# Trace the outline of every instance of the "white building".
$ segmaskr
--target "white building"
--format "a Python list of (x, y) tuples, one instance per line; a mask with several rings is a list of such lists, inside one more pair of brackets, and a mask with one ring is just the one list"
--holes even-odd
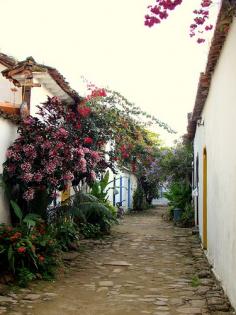
[[(36, 63), (34, 59), (30, 57), (25, 60), (20, 62), (4, 54), (0, 54), (0, 126), (1, 130), (0, 137), (0, 176), (3, 171), (2, 165), (6, 159), (6, 152), (9, 147), (17, 137), (17, 123), (20, 119), (20, 106), (24, 103), (29, 113), (34, 116), (38, 110), (36, 106), (46, 101), (48, 97), (57, 96), (65, 103), (72, 104), (80, 100), (78, 93), (71, 89), (69, 85), (61, 74), (54, 68)], [(110, 171), (109, 199), (112, 205), (122, 201), (125, 209), (132, 208), (133, 198), (133, 194), (137, 185), (136, 177), (127, 170), (124, 170), (115, 175)], [(10, 222), (8, 207), (8, 203), (5, 197), (3, 187), (0, 187), (0, 222)], [(75, 193), (72, 188), (64, 192), (59, 196), (58, 201), (67, 199), (69, 195)]]
[(131, 209), (133, 206), (133, 195), (137, 187), (137, 179), (135, 175), (131, 173), (128, 169), (121, 169), (123, 170), (119, 170), (117, 174), (113, 174), (110, 170), (110, 176), (109, 181), (110, 183), (108, 187), (108, 199), (115, 207), (117, 202), (122, 202), (122, 207), (126, 210)]
[[(6, 159), (6, 153), (7, 149), (17, 137), (17, 122), (20, 118), (20, 107), (23, 102), (27, 105), (28, 110), (31, 115), (35, 115), (37, 111), (36, 105), (38, 105), (46, 101), (48, 96), (58, 96), (63, 101), (67, 103), (77, 102), (80, 96), (73, 90), (70, 87), (63, 77), (56, 69), (43, 65), (37, 64), (32, 57), (20, 62), (4, 54), (0, 53), (0, 126), (1, 130), (0, 137), (0, 176), (3, 170), (2, 165)], [(0, 222), (9, 222), (9, 213), (7, 203), (4, 194), (4, 189), (0, 186)]]
[(198, 226), (203, 247), (217, 277), (221, 282), (234, 307), (236, 307), (236, 213), (236, 147), (235, 143), (236, 123), (236, 18), (228, 10), (230, 1), (223, 0), (212, 42), (210, 48), (205, 72), (201, 74), (194, 109), (189, 121), (188, 130), (188, 137), (193, 140), (194, 150), (194, 191), (196, 222)]

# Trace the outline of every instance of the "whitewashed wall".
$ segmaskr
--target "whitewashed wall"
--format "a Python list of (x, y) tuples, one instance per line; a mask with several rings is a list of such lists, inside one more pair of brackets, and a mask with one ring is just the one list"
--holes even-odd
[(35, 116), (38, 111), (37, 105), (41, 105), (43, 103), (47, 101), (47, 96), (51, 97), (53, 96), (51, 92), (45, 87), (45, 85), (39, 82), (35, 79), (34, 80), (35, 83), (40, 83), (41, 85), (41, 87), (35, 87), (31, 89), (31, 105), (30, 112), (32, 116)]
[[(17, 127), (9, 121), (0, 117), (0, 131), (1, 129), (0, 136), (0, 174), (2, 174), (3, 169), (2, 165), (6, 158), (6, 151), (9, 146), (13, 143), (17, 136)], [(14, 87), (10, 81), (6, 79), (0, 74), (0, 102), (5, 102), (14, 103), (17, 108), (21, 102), (21, 88), (17, 88), (17, 92), (13, 93), (10, 89)], [(9, 219), (9, 214), (8, 207), (6, 201), (4, 190), (1, 186), (0, 188), (0, 222), (9, 222), (10, 218)], [(6, 67), (0, 64), (0, 72), (6, 69)]]
[[(7, 149), (13, 142), (16, 139), (17, 135), (17, 126), (13, 124), (9, 121), (5, 119), (1, 118), (0, 119), (0, 126), (1, 130), (0, 135), (0, 174), (2, 174), (3, 170), (2, 164), (6, 159), (6, 153)], [(4, 222), (8, 224), (10, 220), (8, 208), (8, 205), (3, 187), (1, 185), (0, 188), (0, 223)]]
[(206, 146), (207, 152), (208, 174), (207, 182), (208, 226), (208, 244), (207, 255), (210, 261), (213, 265), (214, 271), (221, 282), (234, 307), (236, 307), (236, 233), (236, 146), (235, 142), (236, 126), (236, 38), (236, 20), (235, 18), (233, 24), (230, 30), (217, 66), (213, 75), (210, 92), (207, 99), (202, 116), (204, 120), (204, 126), (198, 126), (194, 142), (195, 158), (199, 153), (199, 174), (200, 178), (199, 195), (199, 209), (200, 214), (199, 221), (200, 234), (202, 237), (202, 210), (203, 206), (202, 195), (202, 159), (204, 146)]

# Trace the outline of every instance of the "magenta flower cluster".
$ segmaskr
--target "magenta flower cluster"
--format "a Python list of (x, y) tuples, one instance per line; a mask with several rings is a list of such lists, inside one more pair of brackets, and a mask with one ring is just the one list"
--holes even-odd
[(99, 142), (104, 140), (97, 130), (91, 127), (91, 120), (90, 116), (92, 112), (90, 108), (87, 109), (85, 105), (67, 108), (62, 104), (58, 98), (54, 97), (49, 99), (46, 103), (39, 107), (39, 112), (40, 118), (32, 117), (27, 118), (20, 126), (18, 131), (20, 136), (7, 151), (7, 160), (4, 165), (4, 170), (9, 182), (16, 184), (22, 189), (22, 196), (27, 201), (34, 199), (37, 190), (45, 189), (52, 194), (59, 189), (64, 189), (68, 184), (68, 182), (76, 181), (77, 183), (81, 180), (94, 181), (96, 177), (96, 173), (107, 167), (103, 154), (99, 150)]

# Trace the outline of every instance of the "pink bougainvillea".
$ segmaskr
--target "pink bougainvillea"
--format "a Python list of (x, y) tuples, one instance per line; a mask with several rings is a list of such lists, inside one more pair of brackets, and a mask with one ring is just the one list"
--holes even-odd
[[(213, 29), (213, 25), (209, 23), (209, 8), (213, 2), (212, 0), (203, 0), (200, 4), (200, 9), (193, 11), (194, 16), (193, 17), (193, 22), (190, 26), (189, 31), (190, 38), (197, 36), (196, 42), (200, 44), (205, 42), (204, 33), (206, 31), (210, 31)], [(145, 15), (145, 19), (144, 24), (149, 27), (153, 27), (156, 24), (160, 24), (164, 20), (168, 18), (170, 13), (178, 6), (185, 2), (182, 0), (155, 0), (155, 3), (147, 7), (149, 12), (149, 13)]]
[(4, 169), (5, 178), (14, 185), (18, 185), (22, 192), (23, 199), (30, 201), (34, 199), (36, 192), (44, 187), (52, 196), (56, 189), (63, 189), (67, 185), (68, 181), (79, 181), (84, 178), (89, 181), (95, 180), (96, 172), (101, 171), (101, 167), (106, 168), (107, 164), (102, 153), (97, 151), (99, 146), (97, 139), (102, 140), (103, 135), (99, 133), (100, 129), (94, 128), (94, 122), (91, 118), (92, 111), (91, 108), (83, 103), (76, 106), (65, 107), (57, 97), (48, 98), (48, 101), (39, 107), (39, 114), (41, 119), (34, 117), (30, 117), (23, 121), (18, 130), (20, 136), (7, 151), (7, 161), (5, 162)]

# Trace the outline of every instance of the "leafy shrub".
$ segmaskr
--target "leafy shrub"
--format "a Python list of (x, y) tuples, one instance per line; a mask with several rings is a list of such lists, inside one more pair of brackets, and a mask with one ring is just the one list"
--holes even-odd
[(106, 202), (107, 201), (107, 197), (108, 191), (107, 187), (109, 183), (109, 171), (107, 171), (105, 175), (100, 181), (98, 180), (94, 181), (90, 186), (91, 190), (90, 193), (94, 196), (100, 201)]
[(87, 224), (98, 225), (100, 229), (101, 233), (106, 234), (110, 232), (111, 225), (116, 222), (116, 217), (114, 209), (109, 203), (105, 202), (101, 202), (94, 196), (90, 194), (85, 194), (80, 192), (73, 196), (72, 206), (71, 210), (73, 217), (74, 215), (75, 221), (79, 226), (82, 224)]
[[(31, 278), (31, 280), (38, 276), (42, 278), (49, 277), (53, 278), (59, 259), (58, 261), (59, 248), (56, 240), (52, 236), (52, 235), (42, 220), (38, 220), (34, 227), (28, 228), (26, 224), (24, 224), (14, 227), (4, 224), (0, 224), (0, 267), (3, 271), (8, 265), (8, 269), (16, 276), (20, 285), (26, 285)], [(28, 277), (25, 277), (26, 273)]]
[(55, 233), (55, 238), (56, 238), (59, 245), (63, 251), (67, 251), (71, 249), (75, 249), (78, 245), (79, 236), (79, 232), (78, 227), (71, 218), (65, 218), (60, 220), (54, 225)]
[(59, 260), (59, 247), (52, 231), (38, 215), (34, 214), (27, 214), (24, 218), (21, 210), (17, 204), (13, 201), (10, 201), (14, 209), (16, 217), (18, 218), (19, 222), (15, 227), (5, 224), (0, 224), (0, 269), (5, 270), (8, 265), (8, 271), (13, 273), (18, 281), (19, 285), (27, 285), (28, 282), (38, 277), (45, 279), (54, 277), (56, 267), (58, 266)]
[(17, 277), (17, 281), (20, 287), (25, 287), (29, 284), (28, 283), (36, 279), (36, 277), (35, 273), (32, 273), (29, 269), (25, 267), (22, 267), (18, 269)]
[(164, 195), (169, 201), (170, 211), (172, 218), (173, 216), (173, 209), (175, 208), (179, 208), (183, 210), (185, 209), (186, 205), (190, 204), (191, 202), (191, 187), (185, 182), (173, 182), (170, 186), (168, 192), (164, 193)]
[(102, 236), (102, 231), (101, 233), (100, 226), (98, 224), (94, 224), (86, 223), (87, 224), (81, 223), (80, 226), (80, 233), (86, 238), (98, 238)]
[(148, 206), (146, 202), (144, 191), (140, 184), (139, 186), (138, 184), (137, 188), (134, 193), (133, 198), (133, 209), (138, 211), (143, 210), (148, 208)]
[(190, 185), (186, 182), (175, 182), (170, 185), (169, 191), (164, 194), (165, 196), (169, 201), (169, 210), (171, 218), (173, 219), (173, 210), (176, 208), (182, 209), (182, 213), (181, 217), (180, 222), (179, 222), (182, 227), (189, 227), (194, 225), (194, 211), (192, 206), (191, 203), (192, 198), (191, 193), (191, 189)]
[(112, 205), (109, 201), (105, 201), (104, 203), (103, 201), (103, 204), (110, 212), (113, 216), (113, 219), (114, 221), (117, 216), (117, 208)]
[(181, 225), (184, 227), (189, 227), (194, 226), (194, 212), (193, 208), (191, 204), (187, 204), (189, 205), (186, 205), (181, 217)]

